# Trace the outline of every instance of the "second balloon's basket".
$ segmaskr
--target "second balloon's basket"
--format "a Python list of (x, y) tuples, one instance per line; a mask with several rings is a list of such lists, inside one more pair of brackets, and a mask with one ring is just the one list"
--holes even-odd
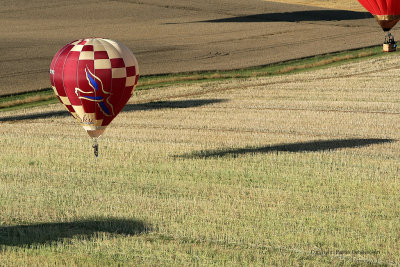
[(395, 44), (388, 43), (390, 44), (384, 43), (383, 46), (383, 51), (386, 52), (393, 52), (397, 50), (397, 45)]

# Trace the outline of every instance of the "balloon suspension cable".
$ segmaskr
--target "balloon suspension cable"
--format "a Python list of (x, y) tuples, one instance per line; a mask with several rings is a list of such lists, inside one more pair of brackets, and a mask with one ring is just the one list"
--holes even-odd
[(386, 52), (393, 52), (397, 50), (397, 44), (395, 40), (394, 41), (394, 37), (388, 30), (385, 37), (385, 40), (383, 44), (383, 51)]
[(94, 140), (93, 145), (94, 146), (92, 146), (94, 150), (94, 154), (97, 158), (98, 156), (98, 145), (97, 138), (93, 138), (93, 142)]
[(392, 32), (387, 32), (385, 38), (384, 44), (396, 44), (395, 39), (394, 41), (394, 36), (390, 33)]

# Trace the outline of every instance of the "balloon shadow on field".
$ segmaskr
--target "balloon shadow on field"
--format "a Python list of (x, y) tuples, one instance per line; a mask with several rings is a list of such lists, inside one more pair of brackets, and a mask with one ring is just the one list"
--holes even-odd
[(228, 156), (236, 157), (240, 155), (249, 154), (269, 153), (288, 152), (294, 153), (301, 152), (307, 152), (330, 151), (343, 148), (355, 148), (377, 144), (394, 142), (397, 140), (389, 139), (336, 139), (334, 140), (322, 140), (306, 142), (283, 144), (274, 145), (270, 146), (256, 147), (251, 147), (230, 149), (210, 150), (205, 150), (182, 155), (175, 157), (192, 158), (214, 158)]
[(249, 22), (291, 22), (314, 21), (336, 21), (351, 20), (368, 19), (374, 17), (368, 12), (361, 12), (342, 10), (336, 10), (332, 9), (330, 10), (318, 10), (300, 11), (277, 13), (266, 13), (233, 17), (201, 21), (196, 21), (199, 22), (215, 23), (232, 22), (242, 23)]
[(49, 112), (37, 113), (18, 115), (4, 117), (0, 117), (0, 122), (15, 121), (26, 120), (43, 119), (53, 117), (61, 117), (72, 116), (65, 110), (61, 110), (63, 111), (55, 111)]
[(128, 104), (123, 108), (122, 112), (137, 111), (159, 110), (162, 109), (171, 109), (190, 108), (203, 106), (212, 104), (225, 102), (229, 100), (223, 99), (192, 99), (190, 100), (165, 101), (159, 101), (140, 104)]
[(151, 226), (140, 220), (136, 220), (113, 218), (101, 218), (99, 219), (94, 219), (55, 223), (45, 223), (29, 225), (4, 226), (0, 226), (0, 252), (2, 246), (31, 246), (37, 244), (49, 244), (53, 242), (63, 242), (63, 239), (68, 238), (78, 237), (81, 239), (89, 239), (95, 237), (97, 232), (104, 232), (114, 234), (119, 234), (131, 236), (149, 232), (151, 231)]

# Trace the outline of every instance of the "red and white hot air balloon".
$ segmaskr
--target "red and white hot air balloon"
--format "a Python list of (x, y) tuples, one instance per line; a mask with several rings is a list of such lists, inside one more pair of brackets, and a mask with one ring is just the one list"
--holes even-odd
[[(396, 0), (358, 0), (364, 7), (366, 9), (374, 16), (381, 27), (385, 32), (389, 32), (396, 24), (400, 19), (400, 1)], [(389, 44), (393, 46), (390, 47), (396, 48), (396, 44), (392, 35), (388, 33), (385, 39), (384, 49), (385, 51), (385, 44)], [(396, 49), (392, 50), (391, 49), (388, 51), (393, 51)]]
[(100, 38), (88, 38), (74, 41), (66, 45), (57, 52), (52, 61), (50, 68), (50, 76), (52, 87), (59, 100), (80, 123), (94, 141), (95, 153), (97, 157), (97, 138), (101, 136), (105, 129), (118, 114), (129, 100), (137, 84), (139, 76), (139, 72), (137, 60), (131, 51), (124, 45), (118, 42), (112, 40)]

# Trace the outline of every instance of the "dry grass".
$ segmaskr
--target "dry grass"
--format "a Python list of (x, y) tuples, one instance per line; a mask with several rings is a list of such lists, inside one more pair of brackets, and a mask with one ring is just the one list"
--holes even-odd
[[(89, 139), (71, 116), (62, 116), (60, 104), (28, 110), (1, 113), (0, 128), (0, 262), (8, 266), (33, 265), (155, 265), (159, 266), (196, 265), (259, 266), (400, 264), (399, 192), (400, 156), (400, 103), (398, 54), (387, 57), (294, 75), (244, 79), (235, 81), (198, 83), (190, 86), (174, 86), (137, 92), (123, 113), (117, 117), (100, 140), (100, 157), (94, 159)], [(121, 222), (128, 222), (126, 227), (121, 227)]]
[(330, 1), (324, 0), (306, 0), (308, 1), (302, 0), (271, 0), (274, 2), (286, 3), (291, 4), (295, 4), (311, 6), (326, 8), (337, 9), (353, 11), (365, 12), (365, 10), (363, 6), (356, 0), (328, 0)]

